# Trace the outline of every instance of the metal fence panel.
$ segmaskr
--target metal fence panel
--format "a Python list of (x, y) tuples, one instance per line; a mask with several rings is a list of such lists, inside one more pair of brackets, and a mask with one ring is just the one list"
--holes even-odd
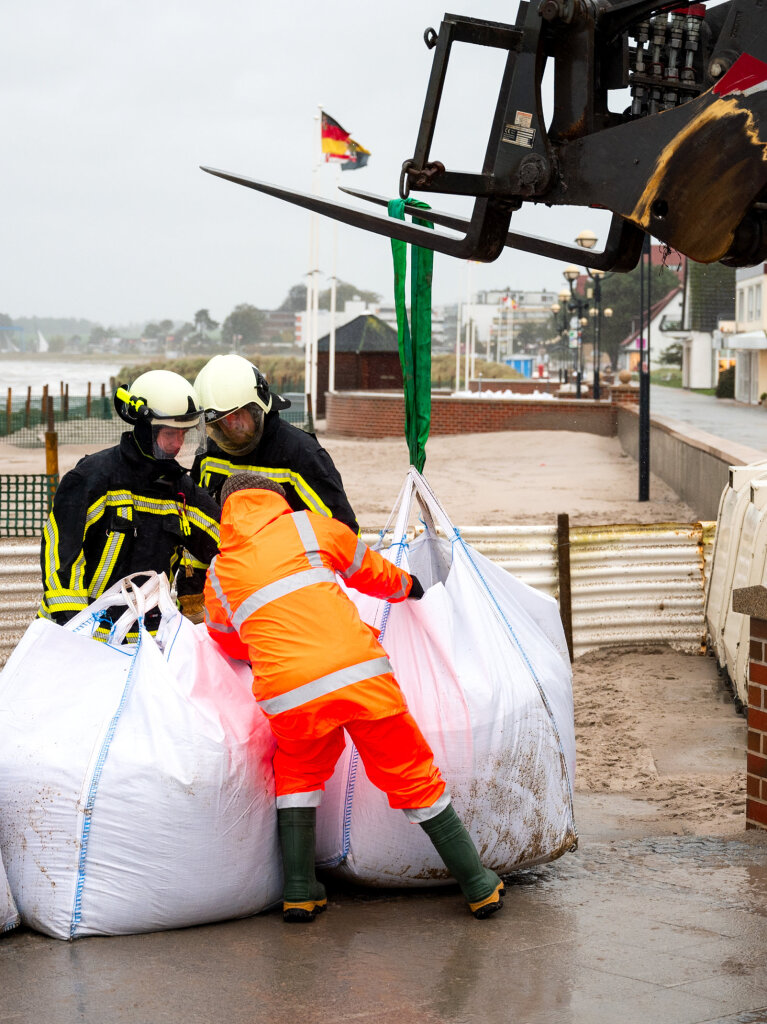
[[(701, 653), (705, 643), (704, 594), (716, 523), (671, 524), (640, 526), (636, 524), (571, 528), (570, 538), (574, 652), (577, 656), (597, 647), (666, 643), (688, 653)], [(557, 529), (551, 524), (534, 525), (472, 526), (459, 527), (467, 543), (529, 585), (558, 598)], [(39, 539), (30, 537), (23, 542), (0, 541), (0, 665), (5, 659), (36, 612), (40, 600)], [(365, 527), (361, 539), (372, 547), (379, 539), (379, 532)], [(410, 539), (424, 528), (410, 529)]]
[(705, 592), (706, 548), (711, 546), (713, 532), (708, 524), (667, 524), (570, 527), (570, 546), (574, 652), (576, 656), (596, 647), (607, 645), (664, 642), (691, 653), (701, 652), (705, 646), (704, 600)]
[(4, 663), (36, 614), (42, 594), (40, 565), (39, 561), (40, 543), (39, 538), (27, 537), (17, 541), (0, 541), (0, 666)]

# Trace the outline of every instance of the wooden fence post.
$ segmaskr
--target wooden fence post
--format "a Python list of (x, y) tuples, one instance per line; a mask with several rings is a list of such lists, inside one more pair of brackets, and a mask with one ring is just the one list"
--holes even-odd
[[(47, 419), (47, 429), (45, 433), (46, 473), (50, 479), (53, 476), (58, 477), (59, 470), (58, 461), (58, 440), (55, 428), (54, 405), (53, 398), (48, 396)], [(51, 492), (49, 478), (49, 494)]]
[(30, 426), (31, 408), (31, 398), (32, 390), (31, 386), (28, 386), (27, 391), (27, 395), (25, 409), (25, 413), (24, 426), (28, 428)]
[(90, 419), (91, 415), (91, 383), (89, 380), (87, 387), (86, 410), (86, 418)]
[(557, 522), (558, 581), (559, 585), (559, 607), (567, 644), (570, 660), (573, 661), (572, 609), (571, 596), (570, 547), (569, 522), (569, 514), (558, 514)]

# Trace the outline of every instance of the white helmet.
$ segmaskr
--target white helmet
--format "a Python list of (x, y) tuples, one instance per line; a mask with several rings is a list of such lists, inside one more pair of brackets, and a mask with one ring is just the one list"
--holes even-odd
[(115, 408), (122, 419), (134, 425), (141, 418), (148, 417), (151, 422), (161, 422), (165, 425), (186, 428), (199, 422), (203, 409), (195, 388), (179, 374), (166, 370), (152, 370), (140, 375), (131, 386), (121, 385), (115, 393)]
[[(115, 408), (121, 418), (134, 427), (134, 435), (140, 451), (147, 457), (157, 459), (174, 459), (189, 469), (195, 452), (201, 445), (203, 436), (200, 430), (203, 407), (193, 386), (179, 374), (165, 370), (152, 370), (140, 375), (131, 386), (122, 385), (115, 391), (114, 402)], [(168, 443), (175, 433), (175, 440)]]
[(270, 392), (267, 380), (257, 367), (240, 355), (232, 353), (212, 357), (199, 373), (195, 381), (195, 388), (205, 409), (205, 421), (210, 423), (250, 403), (256, 403), (263, 413), (289, 407), (290, 401)]
[[(263, 431), (263, 419), (266, 413), (289, 407), (290, 401), (270, 392), (268, 382), (258, 368), (240, 355), (231, 353), (224, 355), (216, 355), (206, 363), (195, 380), (195, 386), (205, 410), (206, 427), (208, 434), (222, 450), (234, 455), (247, 455), (259, 444)], [(251, 415), (241, 414), (235, 424), (223, 422), (225, 418), (230, 418), (239, 410), (245, 410)]]

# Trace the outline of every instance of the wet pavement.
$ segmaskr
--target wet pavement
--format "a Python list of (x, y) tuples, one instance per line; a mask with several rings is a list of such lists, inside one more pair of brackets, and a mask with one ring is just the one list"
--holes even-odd
[(650, 415), (656, 415), (685, 423), (715, 436), (737, 442), (767, 453), (767, 410), (759, 406), (752, 406), (736, 402), (732, 399), (722, 399), (677, 388), (652, 385), (650, 397)]
[(330, 888), (329, 911), (309, 926), (286, 926), (275, 912), (240, 921), (151, 935), (82, 939), (70, 944), (23, 931), (0, 937), (0, 1021), (24, 1024), (201, 1022), (347, 1022), (371, 1020), (379, 1024), (466, 1024), (472, 1022), (531, 1024), (694, 1024), (743, 1024), (767, 1021), (767, 833), (751, 831), (720, 837), (646, 834), (646, 825), (632, 826), (633, 813), (646, 814), (644, 801), (616, 793), (580, 796), (575, 803), (581, 836), (579, 849), (555, 863), (510, 877), (504, 911), (483, 923), (470, 918), (456, 889), (398, 892)]

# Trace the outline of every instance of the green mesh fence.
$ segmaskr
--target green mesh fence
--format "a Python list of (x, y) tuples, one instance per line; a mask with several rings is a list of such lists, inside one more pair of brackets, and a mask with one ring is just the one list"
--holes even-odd
[[(93, 419), (63, 421), (55, 424), (55, 429), (59, 445), (92, 445), (94, 451), (117, 444), (122, 433), (130, 427), (122, 421), (117, 418), (109, 420)], [(21, 429), (6, 437), (0, 437), (0, 439), (17, 447), (28, 448), (44, 448), (45, 426), (38, 426)]]
[[(95, 444), (103, 447), (116, 443), (125, 426), (114, 414), (111, 398), (100, 397), (74, 396), (52, 395), (54, 422), (54, 427), (62, 444)], [(9, 409), (7, 401), (4, 408), (0, 409), (0, 438), (19, 447), (33, 448), (44, 447), (44, 435), (47, 423), (42, 396), (29, 398), (13, 395)]]
[(0, 475), (0, 537), (16, 537), (41, 533), (58, 483), (58, 476), (43, 474), (26, 474), (22, 475)]
[[(91, 397), (90, 404), (86, 396), (51, 395), (53, 402), (54, 420), (56, 424), (71, 420), (75, 421), (90, 418), (110, 420), (115, 416), (112, 405), (111, 397)], [(21, 395), (13, 395), (11, 400), (10, 415), (7, 400), (0, 414), (0, 435), (7, 435), (24, 428), (45, 426), (47, 419), (42, 396), (34, 396), (27, 401), (26, 397)]]

